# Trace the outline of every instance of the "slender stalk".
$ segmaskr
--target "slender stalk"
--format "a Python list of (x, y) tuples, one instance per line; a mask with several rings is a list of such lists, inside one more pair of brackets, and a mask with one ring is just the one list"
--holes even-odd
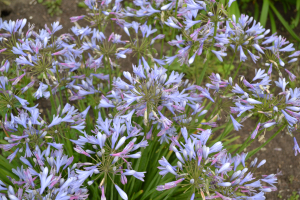
[[(248, 146), (260, 135), (263, 130), (261, 130), (253, 140), (249, 143), (248, 143), (251, 138), (251, 134), (252, 135), (251, 133), (246, 140), (242, 145), (237, 151), (237, 153), (240, 153)], [(257, 123), (255, 127), (256, 128), (258, 124), (259, 123), (261, 122), (263, 117), (264, 117), (262, 114), (261, 116)]]
[[(163, 57), (164, 41), (164, 39), (162, 39), (161, 42), (161, 46), (160, 59), (164, 58)], [(164, 32), (164, 26), (165, 28), (164, 23), (162, 28), (163, 30), (163, 34)]]
[(267, 141), (257, 148), (253, 150), (247, 155), (246, 160), (253, 156), (254, 155), (262, 148), (265, 146), (274, 138), (286, 127), (286, 124), (285, 124), (281, 126), (278, 131), (271, 136)]
[[(176, 0), (175, 16), (176, 19), (177, 16), (178, 4), (179, 0)], [(172, 29), (172, 35), (171, 39), (173, 39), (175, 37), (176, 29)], [(172, 56), (173, 50), (173, 46), (171, 46), (169, 56)]]
[[(110, 84), (108, 85), (110, 85), (110, 89), (112, 89), (112, 70), (108, 63), (108, 58), (105, 56), (104, 55), (103, 60), (105, 68), (105, 69), (109, 71), (109, 80)], [(107, 58), (107, 62), (106, 59)]]
[(64, 89), (67, 103), (69, 103), (68, 94), (67, 88)]
[[(57, 105), (56, 107), (55, 99), (53, 95), (51, 87), (49, 85), (50, 99), (50, 100), (52, 108), (56, 109), (53, 111), (57, 110)], [(54, 111), (53, 113), (55, 113)]]
[[(212, 41), (212, 43), (210, 47), (207, 51), (206, 55), (206, 59), (208, 59), (210, 55), (211, 50), (215, 41), (215, 37), (217, 32), (217, 22), (215, 22), (214, 25), (214, 35)], [(208, 61), (206, 60), (203, 68), (199, 79), (197, 80), (196, 81), (197, 85), (201, 85), (202, 82), (206, 71), (208, 65)]]
[(230, 68), (233, 63), (236, 56), (237, 48), (236, 46), (234, 53), (234, 54), (232, 58), (229, 66), (225, 73), (225, 77), (226, 79), (228, 75), (229, 77), (229, 72)]
[[(114, 185), (112, 180), (111, 186), (110, 190), (111, 188), (111, 197), (109, 198), (113, 199), (113, 198), (114, 194), (113, 196), (114, 192), (113, 194), (114, 189)], [(115, 176), (116, 175), (113, 175), (113, 181)]]
[(233, 77), (233, 81), (235, 79), (241, 67), (242, 63), (243, 62), (240, 62), (238, 67), (236, 71), (235, 72), (234, 76)]

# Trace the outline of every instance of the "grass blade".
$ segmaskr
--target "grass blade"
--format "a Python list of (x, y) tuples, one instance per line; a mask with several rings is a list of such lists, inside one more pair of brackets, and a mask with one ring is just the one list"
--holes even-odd
[(261, 25), (265, 27), (267, 21), (269, 6), (269, 0), (264, 0), (263, 3), (262, 9), (261, 13), (260, 20)]
[(273, 35), (277, 30), (276, 27), (276, 23), (274, 17), (274, 16), (271, 10), (269, 12), (269, 16), (271, 24), (271, 29)]
[(300, 41), (300, 38), (298, 36), (292, 29), (288, 23), (282, 16), (271, 2), (269, 3), (271, 4), (269, 4), (275, 14), (280, 21), (289, 33), (298, 41)]

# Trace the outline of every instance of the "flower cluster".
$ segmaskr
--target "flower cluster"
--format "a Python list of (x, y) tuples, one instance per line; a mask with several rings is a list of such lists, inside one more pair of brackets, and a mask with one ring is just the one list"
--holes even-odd
[[(279, 78), (278, 81), (274, 81), (275, 85), (281, 89), (280, 93), (274, 95), (270, 90), (272, 81), (269, 73), (265, 73), (265, 70), (260, 69), (256, 71), (255, 77), (250, 82), (243, 76), (241, 77), (239, 83), (233, 83), (232, 79), (226, 80), (222, 80), (218, 74), (213, 74), (210, 76), (211, 84), (206, 84), (207, 87), (221, 94), (223, 99), (230, 99), (235, 106), (231, 106), (231, 113), (235, 114), (239, 117), (245, 114), (247, 119), (254, 114), (258, 114), (263, 115), (262, 121), (259, 122), (251, 137), (254, 139), (258, 131), (264, 129), (268, 128), (276, 124), (282, 123), (288, 127), (289, 132), (295, 131), (300, 121), (300, 116), (298, 112), (300, 111), (299, 102), (300, 95), (299, 88), (291, 89), (293, 88), (285, 88), (288, 84), (285, 78)], [(231, 116), (233, 124), (236, 130), (240, 129), (241, 125)]]
[[(101, 197), (105, 199), (104, 187), (106, 187), (107, 182), (111, 181), (123, 199), (128, 199), (127, 195), (119, 186), (115, 184), (115, 176), (120, 176), (121, 184), (127, 184), (127, 176), (133, 176), (139, 180), (144, 181), (145, 172), (138, 172), (132, 169), (130, 159), (137, 159), (141, 157), (141, 152), (137, 151), (141, 148), (145, 148), (148, 144), (147, 140), (142, 139), (141, 141), (137, 142), (140, 136), (144, 134), (139, 127), (133, 127), (131, 124), (131, 118), (123, 119), (119, 117), (115, 117), (114, 119), (107, 119), (103, 120), (99, 112), (99, 116), (95, 130), (92, 131), (93, 135), (89, 135), (83, 131), (84, 136), (79, 136), (79, 140), (70, 140), (76, 144), (75, 151), (90, 158), (92, 162), (80, 163), (77, 164), (78, 168), (83, 167), (83, 169), (77, 169), (76, 171), (79, 175), (78, 180), (81, 184), (90, 177), (93, 179), (87, 182), (90, 186), (96, 179), (103, 178), (99, 186), (102, 190), (102, 195)], [(88, 143), (93, 148), (91, 149), (88, 148)]]
[[(88, 191), (86, 188), (82, 188), (80, 182), (78, 181), (78, 174), (75, 173), (76, 164), (71, 166), (74, 158), (63, 154), (63, 149), (55, 150), (51, 149), (50, 144), (43, 152), (37, 145), (31, 156), (27, 157), (20, 157), (20, 160), (27, 166), (23, 169), (23, 165), (12, 170), (19, 180), (9, 177), (13, 185), (6, 186), (2, 181), (0, 184), (2, 185), (1, 190), (7, 190), (7, 195), (9, 199), (81, 199), (79, 200), (87, 199), (88, 195)], [(4, 195), (2, 199), (6, 198)]]
[[(17, 116), (15, 116), (11, 112), (11, 119), (9, 122), (6, 116), (3, 126), (4, 130), (8, 131), (7, 136), (5, 139), (9, 144), (1, 144), (0, 148), (4, 150), (4, 151), (8, 151), (14, 148), (14, 151), (8, 158), (11, 162), (15, 157), (18, 152), (23, 152), (25, 149), (25, 157), (29, 157), (32, 155), (32, 151), (36, 148), (36, 145), (42, 145), (46, 143), (56, 148), (62, 149), (62, 144), (57, 144), (55, 140), (49, 140), (52, 138), (56, 138), (61, 137), (61, 129), (57, 126), (63, 123), (73, 129), (80, 130), (84, 128), (86, 114), (89, 108), (82, 112), (80, 114), (77, 109), (69, 104), (66, 104), (61, 113), (58, 109), (58, 115), (53, 117), (52, 123), (48, 124), (44, 121), (40, 115), (39, 110), (37, 106), (33, 107), (28, 107), (24, 106), (24, 110), (20, 109)], [(12, 133), (9, 136), (8, 133)]]
[(176, 181), (169, 182), (162, 185), (157, 186), (157, 191), (167, 190), (179, 186), (186, 188), (184, 193), (190, 190), (191, 199), (194, 199), (196, 193), (201, 193), (202, 199), (216, 199), (220, 198), (225, 199), (264, 199), (264, 193), (276, 190), (274, 185), (277, 181), (277, 174), (263, 175), (261, 179), (254, 178), (254, 171), (266, 163), (266, 160), (262, 160), (258, 165), (256, 157), (247, 168), (246, 166), (245, 159), (246, 159), (247, 153), (238, 154), (232, 157), (223, 147), (222, 142), (217, 142), (209, 147), (207, 141), (211, 134), (211, 129), (204, 130), (200, 133), (194, 134), (188, 138), (186, 129), (182, 128), (181, 132), (185, 139), (185, 143), (179, 143), (179, 141), (174, 139), (170, 147), (175, 154), (178, 160), (177, 165), (173, 166), (169, 162), (164, 156), (161, 160), (159, 160), (160, 165), (158, 168), (162, 171), (158, 172), (163, 176), (170, 173), (176, 176)]
[[(108, 8), (109, 0), (101, 4), (101, 9), (98, 9), (96, 1), (85, 1), (90, 9), (99, 11), (98, 16), (105, 14), (114, 16), (113, 20), (125, 30), (133, 25), (125, 21), (125, 17), (141, 17), (157, 21), (171, 28), (180, 30), (180, 34), (174, 39), (168, 42), (172, 46), (177, 46), (179, 49), (176, 55), (170, 57), (166, 57), (165, 61), (170, 65), (177, 57), (182, 66), (184, 64), (189, 65), (194, 62), (196, 55), (200, 56), (205, 49), (215, 54), (218, 59), (223, 62), (223, 57), (227, 55), (228, 49), (232, 49), (235, 54), (239, 54), (241, 63), (249, 59), (245, 53), (246, 51), (255, 64), (259, 59), (268, 66), (272, 63), (282, 77), (279, 66), (285, 66), (290, 63), (294, 64), (298, 60), (299, 52), (294, 50), (292, 42), (291, 44), (284, 38), (275, 34), (267, 36), (271, 31), (262, 27), (260, 23), (255, 21), (252, 17), (242, 14), (238, 20), (234, 15), (232, 17), (228, 16), (228, 9), (235, 0), (230, 1), (225, 6), (219, 2), (206, 0), (200, 1), (188, 0), (190, 1), (173, 0), (166, 4), (164, 1), (133, 1), (134, 8), (129, 7), (125, 8), (121, 7), (120, 1), (117, 1), (113, 9)], [(85, 17), (83, 16), (77, 16), (76, 21)], [(212, 46), (220, 49), (218, 50), (211, 50)], [(99, 10), (104, 10), (101, 14)], [(200, 11), (206, 12), (199, 14)], [(92, 17), (96, 14), (91, 13)], [(291, 52), (292, 54), (285, 56)]]
[[(265, 164), (266, 159), (257, 164), (256, 158), (248, 165), (247, 160), (253, 153), (229, 154), (224, 138), (233, 128), (239, 132), (244, 121), (252, 116), (258, 116), (257, 125), (251, 136), (253, 140), (269, 128), (281, 124), (279, 132), (286, 127), (290, 133), (296, 130), (300, 120), (300, 89), (287, 88), (288, 82), (281, 74), (280, 67), (284, 67), (291, 81), (296, 80), (296, 76), (286, 68), (287, 64), (295, 65), (300, 54), (286, 39), (275, 34), (268, 36), (269, 32), (251, 17), (243, 15), (238, 19), (228, 14), (228, 9), (235, 0), (230, 0), (226, 5), (212, 0), (195, 1), (191, 0), (135, 0), (127, 8), (122, 8), (122, 0), (84, 0), (89, 9), (89, 14), (70, 18), (74, 25), (69, 33), (58, 35), (62, 28), (58, 21), (38, 31), (30, 23), (27, 32), (22, 32), (28, 20), (6, 21), (0, 20), (0, 54), (6, 57), (0, 64), (0, 105), (1, 127), (6, 135), (0, 145), (5, 163), (0, 171), (7, 179), (0, 180), (0, 199), (51, 199), (66, 200), (96, 198), (103, 200), (117, 192), (122, 199), (138, 198), (145, 191), (143, 199), (154, 194), (155, 188), (137, 191), (135, 185), (126, 186), (134, 182), (134, 178), (144, 182), (141, 187), (157, 186), (159, 192), (181, 185), (191, 200), (200, 196), (204, 199), (265, 199), (265, 192), (276, 191), (277, 174), (264, 175), (260, 178), (253, 177), (255, 170)], [(255, 63), (259, 61), (270, 69), (257, 69), (252, 81), (242, 75), (236, 84), (233, 79), (214, 73), (209, 77), (211, 82), (201, 86), (185, 78), (183, 73), (171, 70), (169, 66), (177, 59), (181, 66), (187, 67), (196, 62), (196, 58), (205, 52), (204, 67), (212, 52), (221, 62), (231, 49), (233, 50), (232, 64), (237, 53), (240, 64), (250, 58)], [(124, 71), (121, 78), (119, 60), (129, 56), (137, 58), (131, 72)], [(169, 56), (162, 56), (164, 40), (168, 40), (166, 32), (159, 34), (160, 26), (171, 28), (172, 38), (167, 42), (171, 47)], [(174, 181), (161, 184), (157, 182), (159, 175), (177, 177)], [(45, 114), (39, 109), (41, 101), (51, 103), (51, 108), (47, 109)], [(223, 130), (215, 142), (211, 142), (210, 136), (219, 130)], [(162, 40), (160, 60), (155, 45), (157, 40)], [(272, 81), (271, 75), (275, 68), (279, 73), (278, 81)], [(294, 137), (295, 156), (300, 152), (299, 145)], [(85, 27), (79, 26), (78, 20), (86, 20), (90, 24)], [(122, 38), (114, 24), (118, 25), (125, 34)], [(224, 124), (220, 117), (224, 110), (227, 116)], [(112, 33), (106, 35), (109, 22), (110, 21)], [(147, 159), (152, 163), (148, 166), (142, 162)], [(177, 53), (173, 56), (173, 47), (177, 47)], [(205, 74), (205, 66), (201, 74), (202, 80)], [(273, 83), (280, 92), (271, 88)], [(241, 147), (249, 145), (247, 140)], [(169, 151), (168, 157), (163, 153)]]
[[(119, 78), (116, 79), (113, 84), (114, 87), (110, 94), (102, 98), (99, 105), (100, 108), (115, 108), (119, 111), (118, 114), (125, 118), (130, 118), (135, 114), (138, 116), (143, 116), (145, 125), (151, 125), (158, 124), (158, 129), (161, 129), (157, 136), (162, 136), (161, 141), (167, 141), (177, 132), (174, 132), (174, 126), (171, 117), (178, 125), (188, 124), (192, 121), (196, 123), (198, 117), (207, 113), (207, 112), (201, 104), (206, 97), (208, 99), (214, 103), (214, 99), (210, 96), (209, 89), (190, 84), (188, 80), (184, 81), (182, 79), (184, 75), (173, 71), (168, 77), (167, 70), (154, 64), (152, 69), (142, 56), (142, 62), (140, 61), (139, 67), (133, 66), (133, 76), (128, 72), (124, 72), (123, 75), (128, 80), (123, 80)], [(169, 110), (171, 116), (166, 117), (163, 113), (164, 108)], [(146, 138), (150, 138), (149, 134)], [(124, 114), (128, 111), (128, 114)]]

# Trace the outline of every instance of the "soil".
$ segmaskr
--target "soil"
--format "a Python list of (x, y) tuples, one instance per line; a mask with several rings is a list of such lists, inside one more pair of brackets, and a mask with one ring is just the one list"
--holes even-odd
[[(300, 156), (295, 157), (293, 150), (293, 138), (284, 132), (282, 132), (260, 151), (256, 155), (259, 160), (267, 159), (267, 163), (257, 170), (257, 178), (259, 175), (277, 173), (278, 170), (282, 171), (282, 175), (278, 177), (278, 192), (272, 192), (267, 195), (267, 199), (288, 199), (292, 194), (292, 192), (298, 192), (300, 195)], [(0, 9), (1, 15), (4, 20), (14, 20), (22, 18), (27, 18), (28, 22), (34, 23), (37, 29), (45, 28), (44, 27), (45, 22), (49, 26), (53, 21), (58, 21), (63, 25), (63, 29), (59, 33), (71, 32), (70, 28), (74, 25), (69, 20), (70, 17), (86, 14), (86, 10), (77, 6), (79, 0), (63, 0), (61, 8), (63, 12), (61, 15), (52, 17), (47, 13), (47, 9), (43, 5), (31, 0), (11, 0), (11, 6), (5, 6), (0, 3)], [(255, 126), (254, 121), (248, 120), (242, 124), (244, 125), (243, 129), (235, 134), (240, 134), (241, 137), (239, 142), (243, 142), (253, 130)], [(129, 58), (124, 62), (122, 62), (121, 70), (131, 70), (131, 63), (135, 63), (135, 59)], [(249, 77), (253, 77), (255, 66), (251, 66), (252, 63), (250, 63), (251, 68), (247, 68), (247, 71), (241, 72)], [(289, 33), (282, 31), (282, 26), (280, 22), (278, 22), (278, 32), (290, 39)], [(260, 146), (260, 142), (256, 141), (245, 150), (250, 151)], [(282, 12), (287, 21), (295, 14), (293, 9), (287, 16)], [(271, 131), (266, 134), (265, 138), (270, 138), (275, 131)], [(280, 2), (275, 4), (275, 5), (279, 11), (282, 11)], [(300, 136), (299, 131), (294, 135), (300, 143)], [(47, 109), (48, 105), (46, 104), (40, 104), (42, 109)], [(298, 34), (300, 31), (300, 26), (299, 26), (294, 29)], [(106, 34), (110, 34), (109, 26)], [(80, 22), (83, 27), (87, 24)], [(267, 24), (267, 28), (269, 28), (270, 24)], [(121, 32), (118, 28), (116, 32)], [(123, 34), (123, 38), (127, 36)], [(249, 9), (251, 11), (251, 5)]]

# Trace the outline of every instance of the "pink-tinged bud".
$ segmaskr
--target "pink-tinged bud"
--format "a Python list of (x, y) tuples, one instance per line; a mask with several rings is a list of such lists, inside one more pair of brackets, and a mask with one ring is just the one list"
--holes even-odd
[(5, 49), (1, 49), (0, 52), (1, 53), (7, 50), (7, 48), (3, 48)]
[(271, 75), (272, 71), (272, 64), (271, 64), (269, 69), (267, 73), (269, 76)]
[(70, 62), (72, 63), (58, 63), (61, 65), (69, 68), (73, 68), (77, 65), (74, 65), (77, 63), (73, 62)]
[(103, 185), (101, 188), (101, 200), (106, 200), (104, 187)]
[(25, 73), (23, 74), (15, 79), (15, 80), (12, 84), (12, 85), (16, 85), (25, 75), (27, 73)]
[(256, 136), (258, 132), (259, 126), (260, 128), (260, 124), (259, 122), (256, 128), (253, 132), (251, 136), (251, 139), (254, 139)]
[(76, 145), (76, 147), (74, 149), (76, 152), (87, 156), (90, 157), (91, 157), (88, 153), (83, 150), (80, 146)]
[(62, 55), (66, 53), (67, 52), (67, 48), (65, 48), (62, 50), (54, 53), (51, 55)]
[(284, 70), (288, 73), (289, 77), (290, 80), (293, 81), (296, 79), (296, 76), (288, 70), (286, 69)]
[(147, 133), (146, 138), (147, 140), (151, 139), (152, 135), (152, 131), (153, 127), (152, 125), (151, 128), (149, 132)]
[(172, 188), (176, 187), (178, 183), (182, 182), (184, 179), (185, 178), (183, 178), (179, 179), (179, 180), (167, 183), (164, 185), (157, 186), (157, 190), (160, 191), (166, 190)]
[(250, 87), (250, 88), (254, 89), (254, 86), (251, 84), (245, 79), (243, 79), (243, 82), (246, 87)]
[(86, 16), (84, 15), (80, 16), (75, 16), (70, 18), (71, 22), (77, 22), (77, 21), (82, 19)]
[(161, 136), (164, 135), (169, 128), (169, 127), (166, 128), (161, 130), (157, 135), (157, 136)]
[(124, 175), (123, 174), (122, 176), (123, 172), (121, 172), (121, 182), (123, 185), (127, 184), (127, 177)]
[(109, 41), (114, 37), (114, 33), (113, 33), (109, 36), (108, 41)]
[(51, 30), (48, 28), (47, 24), (45, 24), (45, 28), (50, 35), (52, 34)]

